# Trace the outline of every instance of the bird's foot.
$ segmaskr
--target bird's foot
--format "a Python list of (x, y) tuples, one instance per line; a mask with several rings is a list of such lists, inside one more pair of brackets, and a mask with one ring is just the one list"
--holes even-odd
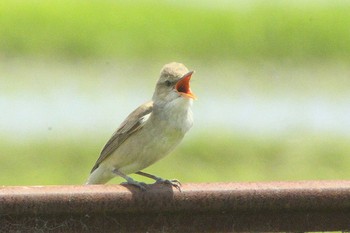
[(158, 183), (170, 185), (174, 187), (180, 191), (181, 193), (181, 185), (180, 181), (179, 181), (175, 179), (170, 180), (164, 179), (160, 177), (158, 177), (154, 175), (140, 171), (139, 170), (136, 174), (147, 177), (156, 181), (155, 183)]
[(129, 176), (128, 176), (125, 174), (116, 169), (114, 169), (113, 172), (114, 173), (120, 176), (126, 180), (126, 182), (121, 183), (122, 185), (129, 184), (127, 185), (132, 185), (142, 190), (142, 191), (146, 191), (146, 190), (148, 187), (146, 183), (136, 181)]
[(146, 191), (148, 187), (146, 183), (142, 182), (139, 182), (132, 179), (128, 179), (127, 182), (120, 183), (123, 185), (131, 185), (136, 187), (142, 190), (142, 191)]
[(179, 180), (175, 179), (170, 179), (172, 180), (164, 179), (159, 177), (157, 178), (155, 183), (159, 183), (173, 186), (174, 187), (180, 191), (181, 193), (181, 184)]

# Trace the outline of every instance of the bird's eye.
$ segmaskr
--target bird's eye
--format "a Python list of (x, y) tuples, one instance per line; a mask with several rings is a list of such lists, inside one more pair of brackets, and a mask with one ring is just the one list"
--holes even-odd
[(171, 82), (168, 80), (166, 80), (165, 83), (166, 86), (170, 87), (171, 86)]

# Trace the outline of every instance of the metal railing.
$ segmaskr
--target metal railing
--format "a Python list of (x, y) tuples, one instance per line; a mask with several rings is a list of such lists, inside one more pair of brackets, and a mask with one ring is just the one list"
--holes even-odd
[(0, 232), (217, 232), (262, 231), (277, 232), (296, 231), (300, 232), (311, 231), (345, 231), (350, 230), (350, 181), (304, 181), (300, 182), (231, 183), (211, 183), (183, 184), (182, 192), (165, 185), (150, 185), (148, 191), (142, 191), (130, 186), (114, 185), (70, 186), (38, 186), (0, 187)]

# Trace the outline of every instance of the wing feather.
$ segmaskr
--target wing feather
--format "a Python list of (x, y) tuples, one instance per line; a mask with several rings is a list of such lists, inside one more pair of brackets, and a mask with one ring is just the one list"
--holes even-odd
[(103, 148), (98, 159), (95, 164), (91, 171), (91, 173), (98, 168), (99, 164), (115, 151), (118, 147), (134, 133), (143, 127), (144, 124), (152, 112), (153, 108), (153, 103), (154, 102), (150, 101), (140, 106), (131, 113), (121, 124)]

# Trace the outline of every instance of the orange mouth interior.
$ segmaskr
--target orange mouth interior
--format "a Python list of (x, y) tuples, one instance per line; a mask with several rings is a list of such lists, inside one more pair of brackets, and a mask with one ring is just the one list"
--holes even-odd
[(196, 99), (196, 97), (191, 91), (189, 82), (190, 82), (191, 77), (193, 73), (193, 71), (191, 71), (183, 76), (177, 83), (175, 87), (178, 92), (182, 95), (188, 98)]

